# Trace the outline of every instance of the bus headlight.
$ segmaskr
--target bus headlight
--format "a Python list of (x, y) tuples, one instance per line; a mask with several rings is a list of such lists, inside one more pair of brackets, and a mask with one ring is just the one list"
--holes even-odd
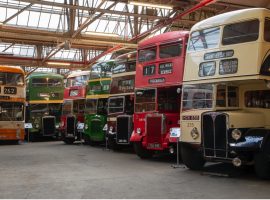
[(233, 130), (231, 135), (233, 139), (237, 141), (238, 140), (241, 138), (242, 134), (242, 133), (239, 129), (235, 129)]
[(88, 129), (88, 124), (85, 124), (85, 129)]
[(199, 133), (197, 128), (195, 126), (191, 131), (190, 133), (192, 138), (195, 140), (199, 137)]
[(138, 133), (136, 134), (141, 134), (141, 128), (137, 128), (136, 132)]
[(56, 124), (55, 127), (57, 130), (59, 128), (59, 124)]
[(35, 124), (35, 126), (38, 130), (39, 127), (39, 124)]
[(64, 127), (65, 124), (64, 121), (61, 121), (60, 126), (63, 127)]

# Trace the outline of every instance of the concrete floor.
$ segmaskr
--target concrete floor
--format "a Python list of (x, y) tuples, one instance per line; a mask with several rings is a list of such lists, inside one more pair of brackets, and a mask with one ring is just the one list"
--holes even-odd
[(103, 151), (101, 147), (93, 147), (75, 144), (76, 145), (66, 145), (61, 142), (41, 142), (17, 145), (0, 145), (0, 198), (270, 198), (270, 181), (264, 181), (257, 179), (253, 171), (242, 171), (229, 168), (223, 165), (218, 165), (206, 167), (205, 171), (217, 172), (228, 171), (234, 176), (233, 178), (210, 176), (212, 175), (202, 175), (202, 172), (196, 172), (183, 168), (173, 169), (170, 165), (174, 163), (174, 160), (161, 157), (148, 160), (142, 160), (130, 152), (121, 152)]

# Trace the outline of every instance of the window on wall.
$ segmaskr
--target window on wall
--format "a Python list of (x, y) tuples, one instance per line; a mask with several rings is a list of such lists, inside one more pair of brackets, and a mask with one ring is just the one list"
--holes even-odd
[(168, 44), (160, 45), (160, 49), (159, 56), (161, 58), (165, 58), (176, 57), (181, 55), (182, 47), (182, 43), (178, 42), (179, 43)]
[(264, 30), (264, 40), (268, 42), (270, 42), (270, 19), (268, 18), (265, 19)]
[(212, 28), (196, 31), (192, 33), (190, 38), (188, 47), (188, 51), (197, 51), (211, 48), (215, 48), (218, 45), (220, 37), (220, 28), (218, 27), (214, 27), (216, 28)]
[(242, 43), (248, 42), (255, 41), (258, 39), (259, 35), (259, 20), (257, 19), (253, 20), (238, 23), (227, 25), (224, 28), (222, 40), (222, 44), (224, 45), (228, 45)]
[(245, 105), (246, 107), (255, 108), (265, 108), (270, 109), (270, 90), (257, 90), (255, 91), (249, 91), (245, 92)]

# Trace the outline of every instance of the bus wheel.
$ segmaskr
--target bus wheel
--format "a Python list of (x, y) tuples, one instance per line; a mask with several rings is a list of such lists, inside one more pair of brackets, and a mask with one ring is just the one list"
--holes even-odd
[(90, 143), (90, 138), (88, 136), (84, 135), (83, 138), (84, 136), (84, 144), (89, 145)]
[(75, 140), (74, 138), (65, 138), (64, 140), (65, 144), (73, 144)]
[(150, 158), (154, 155), (153, 154), (152, 152), (148, 150), (143, 148), (141, 143), (139, 142), (134, 142), (133, 145), (135, 153), (142, 159), (145, 159)]
[(202, 154), (199, 150), (193, 148), (188, 145), (181, 145), (181, 155), (183, 163), (190, 169), (194, 170), (198, 170), (202, 169), (205, 163), (205, 159), (204, 161)]
[(270, 179), (270, 162), (269, 157), (266, 153), (262, 152), (258, 152), (260, 153), (256, 153), (254, 157), (255, 165), (254, 164), (256, 174), (259, 178), (264, 179)]

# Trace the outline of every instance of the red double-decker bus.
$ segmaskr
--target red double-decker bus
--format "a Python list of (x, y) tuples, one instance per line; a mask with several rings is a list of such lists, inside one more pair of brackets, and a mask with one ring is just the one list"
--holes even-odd
[(155, 36), (140, 43), (138, 48), (135, 85), (135, 100), (134, 123), (134, 129), (130, 141), (133, 142), (135, 153), (142, 158), (149, 158), (155, 153), (153, 152), (170, 150), (171, 154), (175, 152), (177, 142), (178, 142), (177, 138), (170, 138), (170, 131), (174, 128), (180, 128), (179, 119), (181, 92), (183, 73), (184, 67), (186, 46), (188, 39), (188, 31), (174, 31)]
[(86, 93), (86, 88), (90, 74), (90, 71), (80, 71), (78, 72), (72, 72), (67, 78), (66, 83), (66, 87), (64, 90), (64, 103), (63, 103), (61, 120), (60, 129), (62, 134), (62, 138), (64, 142), (68, 144), (72, 144), (76, 139), (80, 139), (80, 134), (78, 134), (77, 125), (79, 123), (84, 123), (84, 113)]

